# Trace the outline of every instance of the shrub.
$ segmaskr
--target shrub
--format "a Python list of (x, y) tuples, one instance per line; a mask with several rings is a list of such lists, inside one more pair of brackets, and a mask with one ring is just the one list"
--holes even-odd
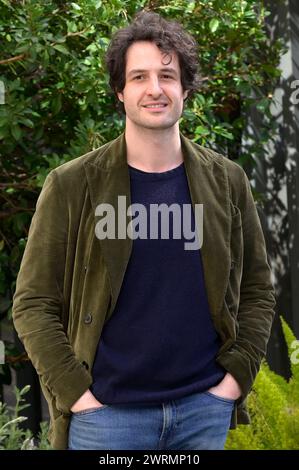
[(16, 404), (14, 408), (10, 408), (4, 403), (0, 402), (0, 450), (49, 450), (50, 446), (47, 438), (48, 428), (48, 424), (44, 422), (40, 424), (41, 430), (37, 439), (34, 438), (31, 432), (20, 427), (20, 423), (26, 420), (28, 418), (21, 416), (21, 411), (30, 405), (24, 404), (24, 400), (23, 396), (28, 392), (30, 387), (26, 386), (21, 391), (15, 388)]
[(291, 359), (290, 363), (292, 376), (288, 381), (279, 375), (270, 370), (264, 361), (258, 374), (252, 391), (248, 399), (248, 406), (252, 421), (251, 426), (241, 425), (234, 430), (230, 431), (226, 444), (226, 449), (254, 450), (290, 450), (299, 449), (299, 361), (292, 359), (294, 345), (298, 343), (291, 330), (283, 319), (281, 318), (283, 330)]

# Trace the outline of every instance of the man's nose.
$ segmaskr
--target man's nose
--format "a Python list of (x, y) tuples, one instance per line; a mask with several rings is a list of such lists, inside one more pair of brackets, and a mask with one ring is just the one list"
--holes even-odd
[(153, 97), (161, 95), (162, 91), (158, 77), (151, 77), (149, 80), (147, 88), (147, 93), (148, 95), (152, 95)]

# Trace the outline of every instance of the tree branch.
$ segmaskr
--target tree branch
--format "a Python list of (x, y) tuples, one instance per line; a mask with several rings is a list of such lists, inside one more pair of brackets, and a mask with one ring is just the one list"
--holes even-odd
[(1, 65), (17, 61), (22, 59), (25, 58), (25, 54), (20, 54), (20, 55), (12, 57), (8, 59), (0, 60), (0, 65)]
[(14, 364), (20, 362), (26, 362), (30, 360), (27, 354), (28, 353), (21, 353), (20, 355), (16, 356), (9, 355), (5, 356), (5, 362), (10, 364)]
[(72, 32), (66, 33), (68, 34), (64, 37), (71, 37), (81, 35), (83, 34), (91, 28), (89, 27), (84, 28), (83, 30), (76, 32)]

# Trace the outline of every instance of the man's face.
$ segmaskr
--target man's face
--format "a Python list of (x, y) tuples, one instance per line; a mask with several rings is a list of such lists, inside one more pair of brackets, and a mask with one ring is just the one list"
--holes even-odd
[(187, 97), (188, 91), (183, 92), (182, 88), (179, 62), (176, 53), (171, 53), (171, 62), (170, 55), (165, 56), (156, 45), (157, 44), (147, 41), (139, 41), (134, 43), (128, 48), (126, 57), (125, 86), (122, 92), (118, 93), (118, 98), (123, 101), (126, 113), (126, 119), (130, 121), (133, 126), (151, 129), (166, 129), (174, 126), (182, 115), (184, 99)]

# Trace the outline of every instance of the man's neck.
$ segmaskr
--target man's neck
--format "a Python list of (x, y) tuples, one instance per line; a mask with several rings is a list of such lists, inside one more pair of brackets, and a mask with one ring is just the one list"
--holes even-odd
[(136, 129), (126, 125), (125, 135), (127, 151), (127, 163), (133, 167), (148, 172), (161, 172), (170, 170), (180, 165), (183, 161), (183, 157), (181, 147), (181, 143), (178, 125), (169, 129), (157, 130), (140, 128)]

